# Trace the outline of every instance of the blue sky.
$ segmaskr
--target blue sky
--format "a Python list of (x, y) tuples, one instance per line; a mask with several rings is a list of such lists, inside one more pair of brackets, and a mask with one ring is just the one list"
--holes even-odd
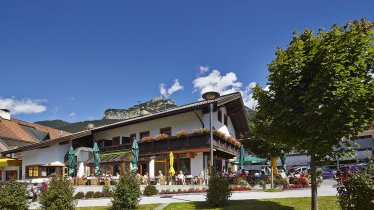
[(101, 118), (106, 108), (127, 108), (141, 101), (145, 101), (160, 95), (160, 84), (164, 92), (164, 96), (174, 98), (178, 105), (199, 100), (201, 92), (212, 89), (225, 93), (232, 91), (241, 91), (245, 98), (247, 104), (251, 105), (249, 86), (254, 82), (266, 86), (267, 65), (273, 59), (276, 47), (286, 47), (294, 30), (301, 31), (308, 27), (316, 30), (321, 27), (328, 28), (334, 23), (343, 25), (346, 21), (364, 17), (374, 22), (374, 1), (368, 1), (225, 1), (140, 1), (0, 1), (0, 106), (12, 109), (15, 118), (31, 121), (59, 119), (75, 121)]

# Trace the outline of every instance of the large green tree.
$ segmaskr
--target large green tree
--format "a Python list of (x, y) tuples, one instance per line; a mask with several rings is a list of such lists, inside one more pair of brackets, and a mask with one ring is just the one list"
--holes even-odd
[(313, 210), (318, 209), (317, 196), (316, 169), (316, 162), (327, 156), (334, 156), (333, 147), (340, 147), (343, 137), (353, 136), (369, 127), (374, 120), (374, 81), (373, 77), (374, 59), (374, 47), (373, 28), (374, 24), (363, 19), (352, 23), (348, 23), (342, 27), (335, 25), (328, 31), (320, 30), (316, 35), (311, 29), (307, 29), (300, 34), (294, 33), (293, 38), (286, 49), (277, 48), (276, 57), (269, 66), (270, 73), (268, 80), (269, 89), (265, 90), (258, 86), (254, 88), (254, 98), (258, 101), (256, 126), (258, 135), (277, 144), (285, 144), (297, 151), (307, 151), (311, 157), (312, 205)]

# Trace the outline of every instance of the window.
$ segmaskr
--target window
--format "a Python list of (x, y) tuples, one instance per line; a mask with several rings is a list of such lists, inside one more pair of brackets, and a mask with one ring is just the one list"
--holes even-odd
[(112, 140), (112, 145), (119, 145), (120, 143), (120, 138), (118, 135), (117, 137), (113, 137)]
[(171, 127), (167, 127), (165, 128), (161, 128), (160, 130), (160, 134), (167, 134), (170, 138), (171, 134)]
[(130, 139), (131, 141), (135, 139), (136, 139), (136, 133), (132, 133), (134, 134), (130, 134)]
[(55, 173), (56, 173), (56, 167), (40, 167), (41, 175), (41, 177), (47, 177)]
[(26, 169), (27, 171), (27, 176), (30, 177), (38, 177), (39, 175), (39, 171), (37, 170), (39, 170), (38, 166), (30, 166), (25, 168), (28, 168)]
[(139, 133), (140, 139), (141, 139), (145, 137), (149, 137), (150, 136), (150, 132), (148, 131), (143, 131), (145, 132), (141, 132)]
[(131, 140), (132, 138), (131, 137), (127, 137), (123, 136), (122, 139), (122, 144), (131, 144)]
[(224, 116), (224, 125), (226, 125), (227, 127), (228, 123), (228, 118), (226, 114)]
[(218, 121), (222, 123), (222, 111), (219, 109), (217, 113), (218, 115)]

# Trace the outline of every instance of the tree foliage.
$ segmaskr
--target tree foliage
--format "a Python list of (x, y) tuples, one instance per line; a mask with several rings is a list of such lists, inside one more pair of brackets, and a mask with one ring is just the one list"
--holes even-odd
[(264, 90), (257, 85), (254, 89), (254, 98), (259, 102), (256, 110), (257, 114), (256, 133), (263, 138), (278, 144), (285, 144), (296, 151), (307, 151), (311, 156), (312, 180), (312, 208), (316, 209), (316, 188), (315, 165), (316, 161), (327, 156), (334, 156), (333, 146), (339, 148), (343, 137), (355, 136), (360, 132), (369, 127), (374, 120), (374, 83), (373, 79), (374, 55), (373, 23), (364, 20), (348, 23), (342, 27), (335, 25), (328, 31), (320, 30), (316, 35), (311, 29), (307, 29), (300, 34), (295, 33), (287, 49), (277, 48), (276, 57), (269, 66), (270, 75), (268, 77), (269, 90)]
[(132, 172), (125, 171), (123, 175), (121, 175), (119, 180), (115, 187), (115, 189), (112, 202), (112, 208), (115, 210), (132, 209), (136, 209), (140, 200), (141, 193), (140, 186), (137, 180), (136, 179), (136, 174), (133, 170)]
[(64, 209), (68, 210), (70, 209), (74, 209), (75, 203), (75, 199), (73, 195), (74, 193), (74, 189), (70, 184), (69, 180), (63, 177), (58, 175), (54, 175), (51, 179), (46, 190), (40, 194), (40, 203), (42, 207), (42, 209), (53, 210), (57, 210)]
[(2, 186), (1, 185), (0, 194), (0, 209), (5, 210), (15, 210), (13, 209), (22, 210), (27, 210), (28, 208), (27, 195), (27, 191), (25, 185), (21, 183), (17, 182), (13, 179), (12, 178), (9, 182)]
[(262, 119), (257, 119), (257, 112), (258, 111), (254, 110), (250, 118), (249, 123), (250, 130), (242, 135), (243, 143), (244, 147), (248, 149), (252, 152), (258, 156), (263, 158), (280, 157), (284, 155), (288, 150), (288, 146), (282, 143), (266, 140), (259, 134), (257, 132), (258, 128), (256, 127), (257, 123), (257, 121)]

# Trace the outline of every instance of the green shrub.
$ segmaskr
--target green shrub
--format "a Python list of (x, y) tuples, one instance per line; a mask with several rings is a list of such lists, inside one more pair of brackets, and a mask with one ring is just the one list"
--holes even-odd
[(75, 194), (74, 199), (83, 199), (85, 196), (83, 192), (79, 192)]
[(104, 187), (103, 185), (102, 193), (102, 197), (113, 197), (113, 191), (110, 187), (110, 182), (109, 184), (105, 183)]
[(237, 185), (244, 186), (248, 186), (249, 184), (246, 180), (241, 177), (240, 178), (239, 176)]
[(75, 203), (74, 196), (73, 198), (74, 188), (70, 185), (69, 180), (61, 176), (55, 175), (53, 175), (51, 180), (49, 184), (47, 189), (42, 193), (41, 192), (40, 201), (41, 207), (42, 209), (53, 210), (59, 210), (63, 209), (65, 210), (74, 209)]
[(215, 207), (220, 207), (225, 205), (231, 195), (230, 187), (230, 183), (229, 179), (222, 176), (221, 176), (219, 172), (215, 170), (213, 170), (209, 179), (208, 192), (207, 191), (206, 199), (210, 206)]
[(88, 198), (93, 198), (94, 192), (92, 191), (88, 191), (85, 195), (86, 200)]
[(97, 191), (97, 193), (96, 191), (93, 195), (93, 198), (101, 198), (102, 196), (102, 192)]
[(343, 172), (338, 178), (337, 190), (338, 192), (338, 201), (340, 205), (343, 210), (370, 210), (374, 209), (374, 167), (368, 167), (365, 171), (359, 172), (354, 173), (349, 171)]
[(152, 196), (158, 194), (158, 192), (157, 188), (153, 185), (147, 185), (144, 190), (143, 194), (147, 196)]
[(13, 209), (22, 210), (27, 210), (28, 208), (27, 195), (27, 191), (25, 185), (16, 181), (12, 179), (6, 184), (2, 186), (1, 185), (0, 194), (0, 209), (5, 210), (15, 210)]
[(119, 180), (115, 187), (115, 189), (112, 202), (112, 209), (116, 210), (129, 209), (136, 209), (140, 200), (141, 193), (140, 186), (136, 179), (136, 173), (134, 172), (130, 172), (124, 171), (126, 172), (122, 175), (121, 175)]

